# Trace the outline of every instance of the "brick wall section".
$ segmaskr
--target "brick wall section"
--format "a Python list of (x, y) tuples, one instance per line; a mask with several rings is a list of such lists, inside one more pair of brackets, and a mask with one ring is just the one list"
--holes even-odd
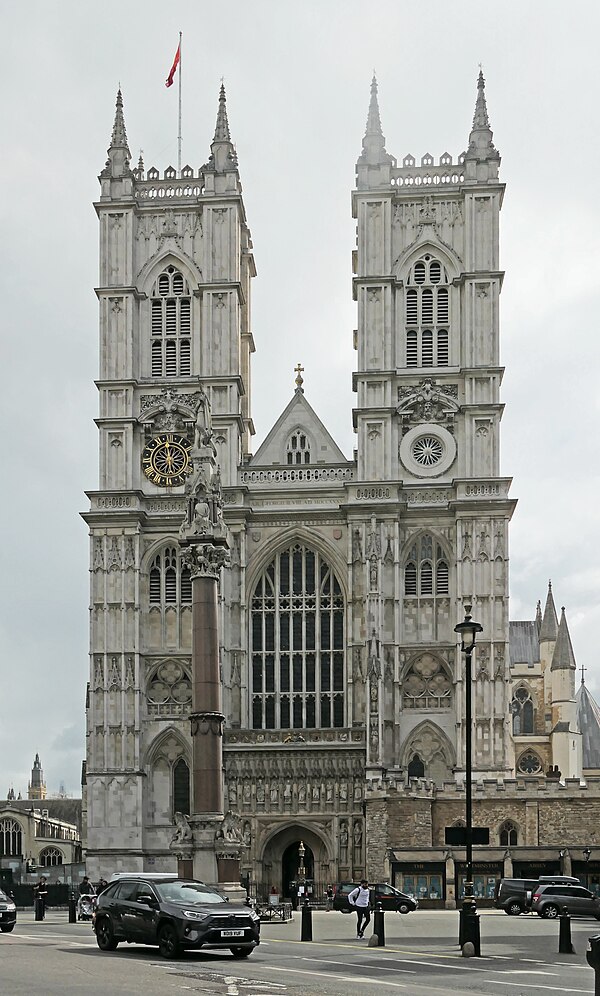
[[(521, 802), (510, 800), (492, 803), (474, 800), (473, 805), (473, 825), (477, 827), (490, 827), (490, 845), (499, 847), (499, 827), (507, 820), (513, 821), (519, 830), (519, 844), (525, 843), (523, 836), (525, 832), (525, 801)], [(465, 802), (456, 800), (456, 802), (435, 802), (433, 809), (433, 846), (444, 847), (444, 831), (446, 826), (450, 826), (457, 820), (465, 820)]]
[(432, 847), (432, 803), (431, 799), (406, 798), (401, 800), (390, 799), (388, 804), (389, 810), (389, 833), (392, 846), (407, 847), (407, 846), (424, 847)]
[(581, 800), (565, 799), (561, 806), (551, 801), (539, 801), (539, 844), (543, 846), (551, 845), (564, 848), (565, 844), (587, 846), (597, 837), (600, 825), (600, 806), (597, 799)]
[(388, 808), (384, 799), (374, 799), (367, 805), (366, 830), (367, 853), (366, 858), (366, 873), (368, 878), (373, 881), (381, 881), (387, 872), (384, 866), (386, 853), (389, 843)]

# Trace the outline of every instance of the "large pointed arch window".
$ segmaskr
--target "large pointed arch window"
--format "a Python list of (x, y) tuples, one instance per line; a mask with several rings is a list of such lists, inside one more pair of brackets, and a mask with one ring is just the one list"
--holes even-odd
[(420, 367), (449, 366), (449, 278), (446, 269), (441, 262), (430, 254), (426, 254), (416, 261), (408, 275), (405, 301), (406, 367)]
[(276, 555), (256, 584), (251, 600), (252, 715), (251, 724), (254, 729), (291, 729), (345, 726), (345, 709), (344, 600), (339, 582), (327, 561), (317, 552), (302, 544), (296, 544)]
[(15, 820), (9, 818), (0, 819), (0, 856), (20, 856), (22, 853), (22, 829), (20, 824)]
[(511, 709), (513, 720), (513, 735), (517, 736), (530, 735), (534, 734), (534, 706), (530, 691), (526, 686), (519, 686), (514, 692), (511, 704)]
[(152, 290), (150, 303), (151, 313), (151, 373), (153, 377), (175, 377), (191, 374), (191, 297), (188, 285), (181, 272), (173, 266), (169, 266), (159, 276)]

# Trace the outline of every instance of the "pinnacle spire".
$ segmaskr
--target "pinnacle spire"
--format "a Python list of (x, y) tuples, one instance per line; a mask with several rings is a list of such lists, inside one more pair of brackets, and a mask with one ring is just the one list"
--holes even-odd
[(548, 592), (542, 622), (540, 632), (540, 642), (545, 641), (554, 641), (557, 639), (558, 625), (558, 620), (552, 592), (552, 585), (550, 580), (548, 586)]
[(226, 95), (223, 81), (220, 88), (219, 105), (217, 115), (215, 131), (213, 142), (219, 142), (224, 141), (229, 142), (231, 141), (226, 108)]
[(208, 161), (203, 168), (207, 172), (221, 173), (236, 169), (238, 164), (236, 151), (231, 139), (227, 115), (225, 86), (222, 81), (220, 89), (219, 100), (214, 137), (211, 146), (211, 153)]
[(115, 115), (110, 144), (108, 151), (108, 158), (101, 176), (114, 178), (131, 175), (130, 164), (131, 155), (128, 144), (124, 118), (122, 93), (119, 85), (117, 93)]
[(393, 157), (386, 152), (385, 145), (385, 138), (382, 131), (378, 99), (378, 86), (376, 76), (373, 75), (371, 86), (371, 93), (365, 133), (362, 143), (362, 150), (358, 163), (366, 163), (370, 165), (386, 164), (393, 162)]
[(576, 663), (565, 614), (564, 605), (561, 610), (561, 616), (558, 628), (557, 638), (551, 665), (551, 670), (565, 669), (576, 670)]
[(480, 69), (477, 84), (477, 96), (472, 128), (469, 138), (469, 146), (464, 158), (468, 160), (476, 160), (480, 161), (491, 160), (499, 160), (500, 156), (492, 141), (493, 133), (490, 127), (485, 94), (485, 80), (481, 67)]

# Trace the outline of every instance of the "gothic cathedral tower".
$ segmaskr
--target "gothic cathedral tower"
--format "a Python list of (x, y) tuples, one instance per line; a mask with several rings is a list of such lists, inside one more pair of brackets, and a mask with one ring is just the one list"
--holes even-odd
[[(173, 807), (189, 813), (190, 736), (189, 732), (191, 621), (191, 579), (180, 566), (177, 537), (184, 507), (184, 485), (189, 469), (197, 397), (200, 387), (208, 394), (223, 484), (236, 480), (237, 468), (247, 454), (252, 425), (250, 413), (250, 281), (255, 272), (235, 150), (230, 137), (223, 86), (209, 160), (200, 170), (168, 168), (161, 179), (157, 169), (131, 168), (120, 90), (106, 166), (100, 176), (100, 198), (96, 205), (100, 227), (100, 333), (99, 418), (100, 462), (98, 491), (89, 493), (90, 509), (84, 516), (91, 536), (91, 661), (87, 716), (87, 849), (89, 874), (144, 867), (142, 853), (152, 851), (159, 869), (163, 855), (172, 869), (169, 849)], [(151, 777), (143, 766), (152, 751)]]
[[(358, 435), (357, 477), (374, 506), (366, 605), (369, 673), (367, 770), (400, 769), (405, 777), (427, 776), (440, 784), (465, 768), (462, 669), (453, 630), (468, 604), (484, 630), (478, 650), (475, 688), (474, 766), (499, 778), (512, 766), (507, 722), (508, 640), (508, 525), (515, 503), (508, 498), (509, 480), (499, 475), (500, 387), (503, 372), (499, 364), (499, 299), (503, 275), (499, 268), (499, 216), (504, 189), (498, 178), (500, 157), (493, 144), (486, 106), (483, 77), (480, 73), (474, 120), (467, 151), (454, 162), (447, 152), (437, 162), (427, 153), (419, 164), (408, 154), (400, 164), (385, 150), (374, 78), (352, 211), (357, 221), (357, 249), (354, 255), (354, 291), (358, 309), (355, 428)], [(376, 689), (382, 656), (388, 675), (382, 698)]]

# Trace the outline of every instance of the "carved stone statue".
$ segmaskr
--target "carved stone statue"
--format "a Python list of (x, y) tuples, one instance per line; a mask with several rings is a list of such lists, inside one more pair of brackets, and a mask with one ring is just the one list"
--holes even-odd
[(212, 436), (212, 429), (210, 403), (208, 397), (202, 388), (199, 389), (198, 396), (195, 426), (195, 436), (194, 445), (195, 449), (199, 449), (210, 443)]
[(176, 829), (171, 839), (171, 845), (186, 844), (191, 844), (193, 839), (193, 832), (186, 815), (180, 812), (176, 812), (174, 815), (174, 820)]

